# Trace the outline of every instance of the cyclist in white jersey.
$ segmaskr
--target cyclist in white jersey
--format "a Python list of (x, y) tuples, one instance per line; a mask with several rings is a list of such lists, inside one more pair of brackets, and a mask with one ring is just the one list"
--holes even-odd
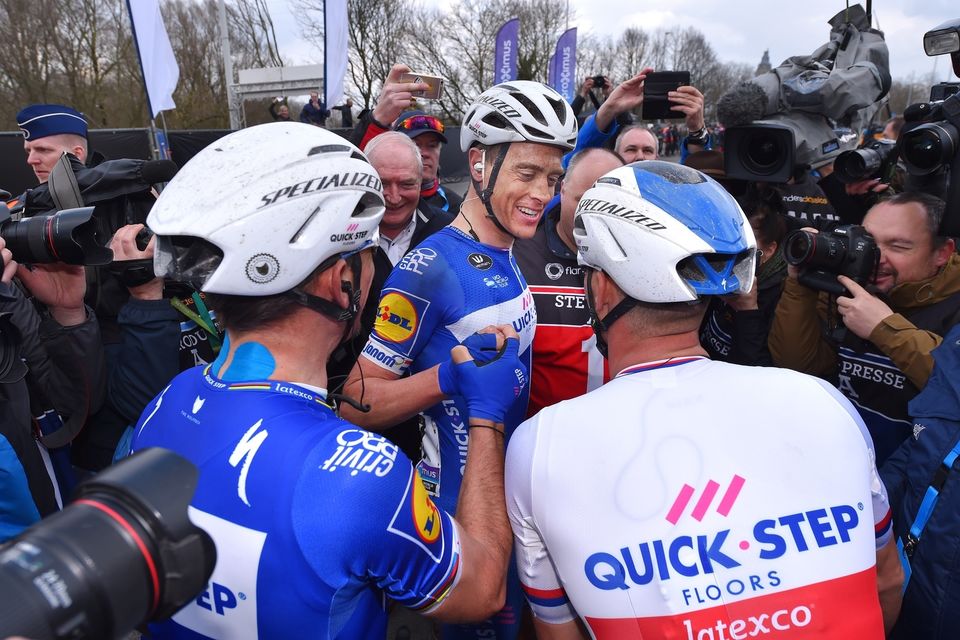
[(856, 410), (827, 383), (783, 369), (747, 367), (710, 361), (698, 341), (698, 327), (711, 296), (750, 291), (754, 278), (755, 242), (748, 222), (733, 199), (715, 181), (685, 166), (649, 161), (618, 168), (601, 177), (579, 202), (574, 230), (580, 262), (587, 267), (586, 294), (599, 347), (607, 350), (613, 380), (589, 394), (546, 408), (517, 429), (507, 451), (506, 489), (520, 580), (532, 606), (539, 638), (675, 638), (685, 640), (767, 638), (880, 639), (899, 611), (902, 572), (891, 537), (890, 510), (874, 464), (872, 442)]

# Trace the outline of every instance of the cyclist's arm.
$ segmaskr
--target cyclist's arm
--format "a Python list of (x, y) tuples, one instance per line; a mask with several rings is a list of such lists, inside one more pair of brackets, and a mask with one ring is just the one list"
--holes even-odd
[(903, 568), (901, 564), (896, 545), (895, 540), (891, 539), (882, 548), (877, 551), (877, 585), (880, 604), (883, 616), (885, 632), (889, 634), (893, 627), (900, 612), (902, 601), (902, 588), (904, 577)]
[[(439, 607), (426, 615), (446, 621), (485, 619), (500, 610), (504, 606), (506, 589), (505, 582), (510, 553), (511, 534), (504, 501), (503, 476), (504, 436), (490, 428), (470, 428), (468, 455), (456, 513), (460, 534), (462, 565), (460, 581), (452, 592)], [(492, 422), (472, 419), (470, 425), (493, 426)]]
[(382, 430), (403, 421), (447, 398), (440, 390), (437, 375), (438, 365), (408, 377), (403, 377), (391, 370), (383, 368), (361, 355), (350, 374), (344, 387), (344, 394), (370, 406), (370, 410), (366, 413), (358, 411), (346, 404), (342, 405), (342, 414), (345, 419), (370, 430)]

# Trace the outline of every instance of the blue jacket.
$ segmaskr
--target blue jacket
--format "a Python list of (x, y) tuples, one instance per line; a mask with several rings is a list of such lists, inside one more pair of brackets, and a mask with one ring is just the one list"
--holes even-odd
[[(904, 539), (915, 519), (925, 493), (942, 461), (960, 438), (960, 325), (956, 325), (933, 352), (935, 367), (927, 385), (908, 405), (914, 422), (913, 433), (888, 460), (881, 470), (889, 494), (897, 536)], [(904, 599), (900, 617), (891, 637), (903, 640), (917, 638), (928, 640), (956, 638), (960, 620), (960, 536), (960, 459), (947, 477), (932, 515), (923, 531), (910, 563), (912, 574)]]

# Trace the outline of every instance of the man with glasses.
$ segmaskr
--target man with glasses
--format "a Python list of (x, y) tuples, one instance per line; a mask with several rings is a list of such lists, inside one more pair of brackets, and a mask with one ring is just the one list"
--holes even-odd
[(445, 127), (439, 118), (418, 110), (408, 111), (415, 101), (415, 93), (430, 88), (426, 83), (400, 82), (401, 75), (412, 72), (406, 65), (398, 64), (392, 67), (373, 112), (362, 114), (351, 138), (362, 150), (376, 136), (392, 129), (403, 133), (410, 137), (419, 148), (423, 164), (421, 198), (436, 208), (454, 213), (458, 212), (463, 199), (450, 190), (443, 189), (439, 182), (439, 163), (442, 144), (449, 142), (444, 134)]

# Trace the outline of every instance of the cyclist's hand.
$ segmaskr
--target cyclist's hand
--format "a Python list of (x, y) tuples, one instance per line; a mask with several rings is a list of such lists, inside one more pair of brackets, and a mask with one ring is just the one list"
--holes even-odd
[[(479, 363), (485, 363), (499, 357), (505, 338), (504, 333), (497, 327), (491, 325), (467, 337), (461, 344), (468, 349), (471, 358)], [(438, 372), (438, 380), (441, 391), (447, 396), (460, 395), (455, 373), (453, 360), (441, 363)]]
[(462, 345), (456, 347), (451, 351), (458, 387), (467, 404), (471, 418), (489, 420), (495, 423), (503, 423), (506, 413), (523, 391), (528, 383), (527, 369), (519, 359), (519, 337), (511, 327), (505, 326), (497, 330), (505, 337), (504, 345), (496, 357), (485, 363), (476, 362), (466, 347)]

